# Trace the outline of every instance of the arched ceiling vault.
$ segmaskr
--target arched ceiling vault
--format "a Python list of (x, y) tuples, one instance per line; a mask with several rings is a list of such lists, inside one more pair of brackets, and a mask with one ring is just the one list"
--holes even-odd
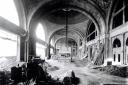
[(26, 19), (27, 17), (25, 15), (25, 9), (23, 5), (21, 0), (14, 0), (14, 1), (17, 11), (19, 18), (19, 25), (20, 27), (25, 29), (26, 31)]
[(113, 1), (109, 10), (107, 19), (107, 23), (108, 29), (106, 30), (107, 34), (110, 30), (111, 28), (112, 30), (112, 24), (113, 20), (112, 16), (114, 15), (112, 15), (114, 11), (117, 4), (118, 4), (119, 0), (117, 1), (118, 0), (113, 0)]
[[(70, 9), (77, 11), (85, 15), (85, 16), (89, 16), (87, 17), (91, 18), (91, 21), (92, 19), (94, 24), (95, 24), (98, 31), (99, 32), (100, 31), (100, 27), (97, 20), (92, 16), (94, 15), (92, 15), (87, 12), (84, 12), (87, 10), (82, 9), (75, 7), (77, 8), (70, 6)], [(83, 35), (86, 33), (83, 31), (82, 32), (78, 31), (79, 29), (78, 27), (77, 31)], [(55, 32), (57, 30), (55, 29), (52, 31)], [(37, 14), (39, 14), (38, 12)], [(74, 21), (73, 19), (72, 21)], [(87, 24), (86, 22), (85, 24)], [(51, 35), (50, 33), (49, 35)], [(89, 14), (87, 14), (87, 13), (88, 13)], [(63, 26), (62, 25), (62, 27), (63, 27)], [(85, 28), (86, 30), (86, 27)], [(81, 28), (80, 27), (80, 29), (81, 29)], [(46, 36), (47, 36), (47, 35), (46, 34)]]
[[(41, 14), (41, 16), (43, 15), (45, 18), (45, 15), (49, 15), (47, 14), (58, 12), (58, 10), (60, 10), (68, 7), (66, 6), (68, 6), (69, 9), (73, 10), (82, 14), (86, 16), (94, 22), (98, 29), (100, 28), (99, 24), (98, 23), (98, 18), (102, 18), (102, 15), (101, 17), (100, 12), (96, 11), (93, 7), (94, 11), (93, 13), (92, 9), (86, 8), (83, 7), (83, 8), (76, 5), (70, 4), (68, 5), (64, 5), (63, 6), (61, 5), (62, 6), (58, 5), (49, 6), (49, 10), (48, 8), (48, 10), (44, 10), (42, 9), (47, 9), (48, 7), (40, 7), (35, 13), (35, 14), (33, 14), (32, 18), (35, 16), (33, 15), (37, 16), (38, 13), (38, 15)], [(39, 12), (41, 11), (43, 14), (42, 14)], [(50, 9), (51, 6), (53, 8)], [(104, 21), (103, 18), (102, 20)]]
[[(69, 36), (73, 38), (73, 36), (75, 40), (78, 41), (80, 39), (84, 40), (82, 39), (84, 38), (84, 34), (82, 34), (82, 32), (78, 29), (77, 28), (75, 29), (70, 28), (69, 30), (68, 28), (68, 38)], [(62, 37), (65, 37), (66, 35), (66, 30), (67, 29), (63, 28), (61, 29), (60, 29), (52, 33), (49, 39), (49, 43), (50, 43), (52, 39), (56, 36), (58, 37), (55, 41)]]
[[(57, 44), (60, 44), (58, 43), (62, 44), (66, 44), (65, 40), (67, 39), (64, 37), (63, 37), (59, 39), (55, 42), (55, 48)], [(77, 47), (78, 45), (78, 43), (72, 38), (68, 37), (67, 40), (69, 44), (70, 41), (70, 43), (74, 42), (76, 45)], [(60, 42), (61, 42), (62, 43), (60, 43)]]
[[(54, 46), (55, 48), (55, 46), (59, 40), (64, 39), (66, 39), (66, 37), (61, 37), (59, 38), (55, 41)], [(71, 39), (76, 42), (76, 43), (78, 47), (78, 41), (75, 41), (77, 40), (72, 37), (68, 36), (67, 40), (68, 39)], [(66, 43), (66, 42), (65, 41), (65, 43)]]
[[(81, 3), (85, 3), (83, 4), (88, 3), (89, 3), (92, 7), (96, 9), (93, 10), (98, 10), (102, 16), (103, 17), (105, 17), (105, 13), (108, 9), (111, 2), (111, 0), (71, 0), (69, 1), (71, 2), (75, 1), (73, 2), (77, 3), (75, 2)], [(53, 0), (22, 0), (23, 3), (26, 9), (26, 15), (29, 16), (28, 19), (28, 21), (30, 21), (32, 17), (36, 12), (42, 5), (46, 5), (44, 4), (50, 2)], [(54, 0), (53, 4), (58, 1), (60, 1), (58, 0), (54, 1), (56, 0)], [(61, 1), (65, 1), (64, 0), (61, 0)], [(69, 0), (65, 0), (66, 1), (67, 1)]]
[[(106, 21), (105, 21), (109, 6), (112, 0), (21, 0), (23, 4), (25, 9), (25, 13), (27, 18), (27, 28), (29, 28), (31, 24), (34, 20), (32, 19), (38, 18), (38, 19), (42, 18), (44, 21), (44, 23), (46, 19), (54, 25), (63, 25), (57, 29), (56, 28), (52, 29), (49, 27), (45, 29), (47, 29), (51, 30), (51, 31), (52, 32), (47, 31), (52, 34), (49, 34), (45, 36), (50, 36), (49, 38), (50, 41), (52, 37), (57, 30), (64, 27), (63, 24), (66, 24), (63, 22), (58, 21), (60, 20), (62, 21), (65, 17), (63, 17), (59, 16), (59, 14), (63, 14), (61, 15), (63, 16), (64, 11), (61, 11), (64, 9), (68, 7), (71, 11), (71, 15), (69, 19), (70, 23), (68, 24), (74, 24), (72, 25), (78, 24), (82, 22), (85, 24), (88, 24), (88, 20), (89, 21), (92, 21), (95, 25), (98, 31), (99, 31), (98, 35), (100, 33), (104, 33), (105, 29), (105, 27)], [(74, 30), (78, 32), (78, 33), (81, 37), (85, 36), (86, 31), (81, 31), (80, 29), (82, 28), (75, 27), (78, 29)], [(88, 27), (83, 28), (86, 30), (87, 28)], [(75, 17), (72, 18), (72, 16), (73, 16)], [(86, 21), (87, 21), (87, 22), (83, 22)], [(56, 16), (58, 17), (55, 17)], [(71, 18), (71, 21), (70, 19)], [(75, 20), (72, 20), (73, 19)], [(76, 22), (73, 22), (74, 21)]]

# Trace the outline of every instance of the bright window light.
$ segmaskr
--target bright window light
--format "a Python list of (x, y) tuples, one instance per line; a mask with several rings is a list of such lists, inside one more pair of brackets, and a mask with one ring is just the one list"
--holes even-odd
[(0, 0), (0, 16), (6, 19), (15, 24), (19, 26), (19, 20), (16, 8), (14, 2), (14, 0)]
[(53, 54), (54, 53), (52, 48), (50, 48), (50, 54)]
[(44, 29), (42, 25), (42, 24), (39, 23), (37, 26), (36, 33), (37, 38), (41, 39), (41, 40), (45, 41), (45, 34)]
[(17, 36), (11, 33), (1, 30), (0, 31), (0, 57), (11, 56), (17, 56)]
[(45, 57), (45, 48), (47, 48), (43, 45), (38, 43), (36, 43), (36, 54), (38, 57), (39, 55), (41, 59), (44, 59)]
[(50, 44), (53, 46), (54, 46), (53, 40), (52, 39)]

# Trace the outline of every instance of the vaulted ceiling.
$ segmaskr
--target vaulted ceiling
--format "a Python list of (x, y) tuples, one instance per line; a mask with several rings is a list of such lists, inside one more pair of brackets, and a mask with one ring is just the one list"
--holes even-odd
[[(20, 2), (23, 6), (25, 17), (26, 15), (26, 21), (29, 28), (30, 26), (30, 29), (35, 29), (33, 22), (36, 23), (40, 22), (45, 25), (46, 38), (47, 40), (45, 41), (49, 41), (50, 38), (51, 40), (53, 36), (59, 36), (63, 37), (65, 33), (63, 29), (65, 28), (66, 16), (65, 8), (66, 10), (67, 8), (71, 11), (68, 11), (68, 21), (69, 27), (68, 25), (70, 31), (69, 33), (70, 37), (79, 36), (79, 38), (85, 37), (86, 31), (86, 30), (91, 22), (93, 22), (95, 25), (98, 31), (102, 32), (100, 33), (104, 32), (104, 26), (106, 17), (108, 13), (108, 11), (113, 0), (19, 0), (16, 2)], [(76, 31), (78, 32), (75, 32)], [(77, 38), (76, 39), (77, 41)]]

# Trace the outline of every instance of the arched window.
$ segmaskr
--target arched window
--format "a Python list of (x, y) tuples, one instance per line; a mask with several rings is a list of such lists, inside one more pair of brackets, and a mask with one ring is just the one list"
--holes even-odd
[(14, 0), (0, 0), (0, 16), (6, 19), (15, 24), (19, 26), (19, 19), (18, 15), (14, 2)]
[(121, 42), (117, 37), (113, 42), (113, 48), (116, 48), (121, 47)]
[(38, 57), (39, 55), (41, 59), (44, 59), (45, 57), (45, 48), (47, 48), (43, 45), (38, 43), (36, 43), (36, 54)]
[(126, 41), (126, 46), (128, 46), (128, 37)]
[(37, 38), (41, 39), (41, 40), (45, 41), (45, 35), (44, 28), (40, 22), (37, 26), (36, 30), (36, 34)]
[(112, 29), (113, 29), (123, 24), (128, 21), (128, 0), (117, 0), (117, 4), (115, 9), (114, 12), (113, 17), (114, 15), (113, 20), (113, 25)]
[(53, 47), (54, 45), (52, 38), (50, 43)]
[[(36, 36), (37, 38), (42, 40), (45, 41), (45, 35), (44, 28), (40, 22), (37, 26), (36, 31)], [(43, 60), (45, 57), (45, 46), (43, 44), (37, 43), (36, 44), (36, 55), (41, 57)]]
[(95, 38), (97, 35), (97, 31), (93, 22), (88, 29), (87, 32), (87, 41), (91, 41), (91, 40), (95, 39)]

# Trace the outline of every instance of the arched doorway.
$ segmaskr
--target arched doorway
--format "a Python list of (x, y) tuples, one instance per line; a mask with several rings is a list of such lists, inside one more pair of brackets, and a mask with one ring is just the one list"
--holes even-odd
[(68, 59), (69, 58), (76, 58), (77, 54), (77, 43), (74, 39), (70, 38), (67, 38), (67, 43), (66, 41), (66, 37), (62, 38), (60, 38), (60, 39), (56, 41), (55, 46), (56, 51), (56, 55), (60, 55), (61, 58), (65, 58), (64, 57)]
[(115, 38), (112, 44), (113, 48), (113, 60), (116, 65), (119, 64), (121, 64), (123, 61), (123, 56), (122, 47), (121, 40), (119, 38)]
[(113, 43), (113, 48), (117, 48), (121, 47), (121, 43), (119, 39), (117, 38), (116, 38)]

